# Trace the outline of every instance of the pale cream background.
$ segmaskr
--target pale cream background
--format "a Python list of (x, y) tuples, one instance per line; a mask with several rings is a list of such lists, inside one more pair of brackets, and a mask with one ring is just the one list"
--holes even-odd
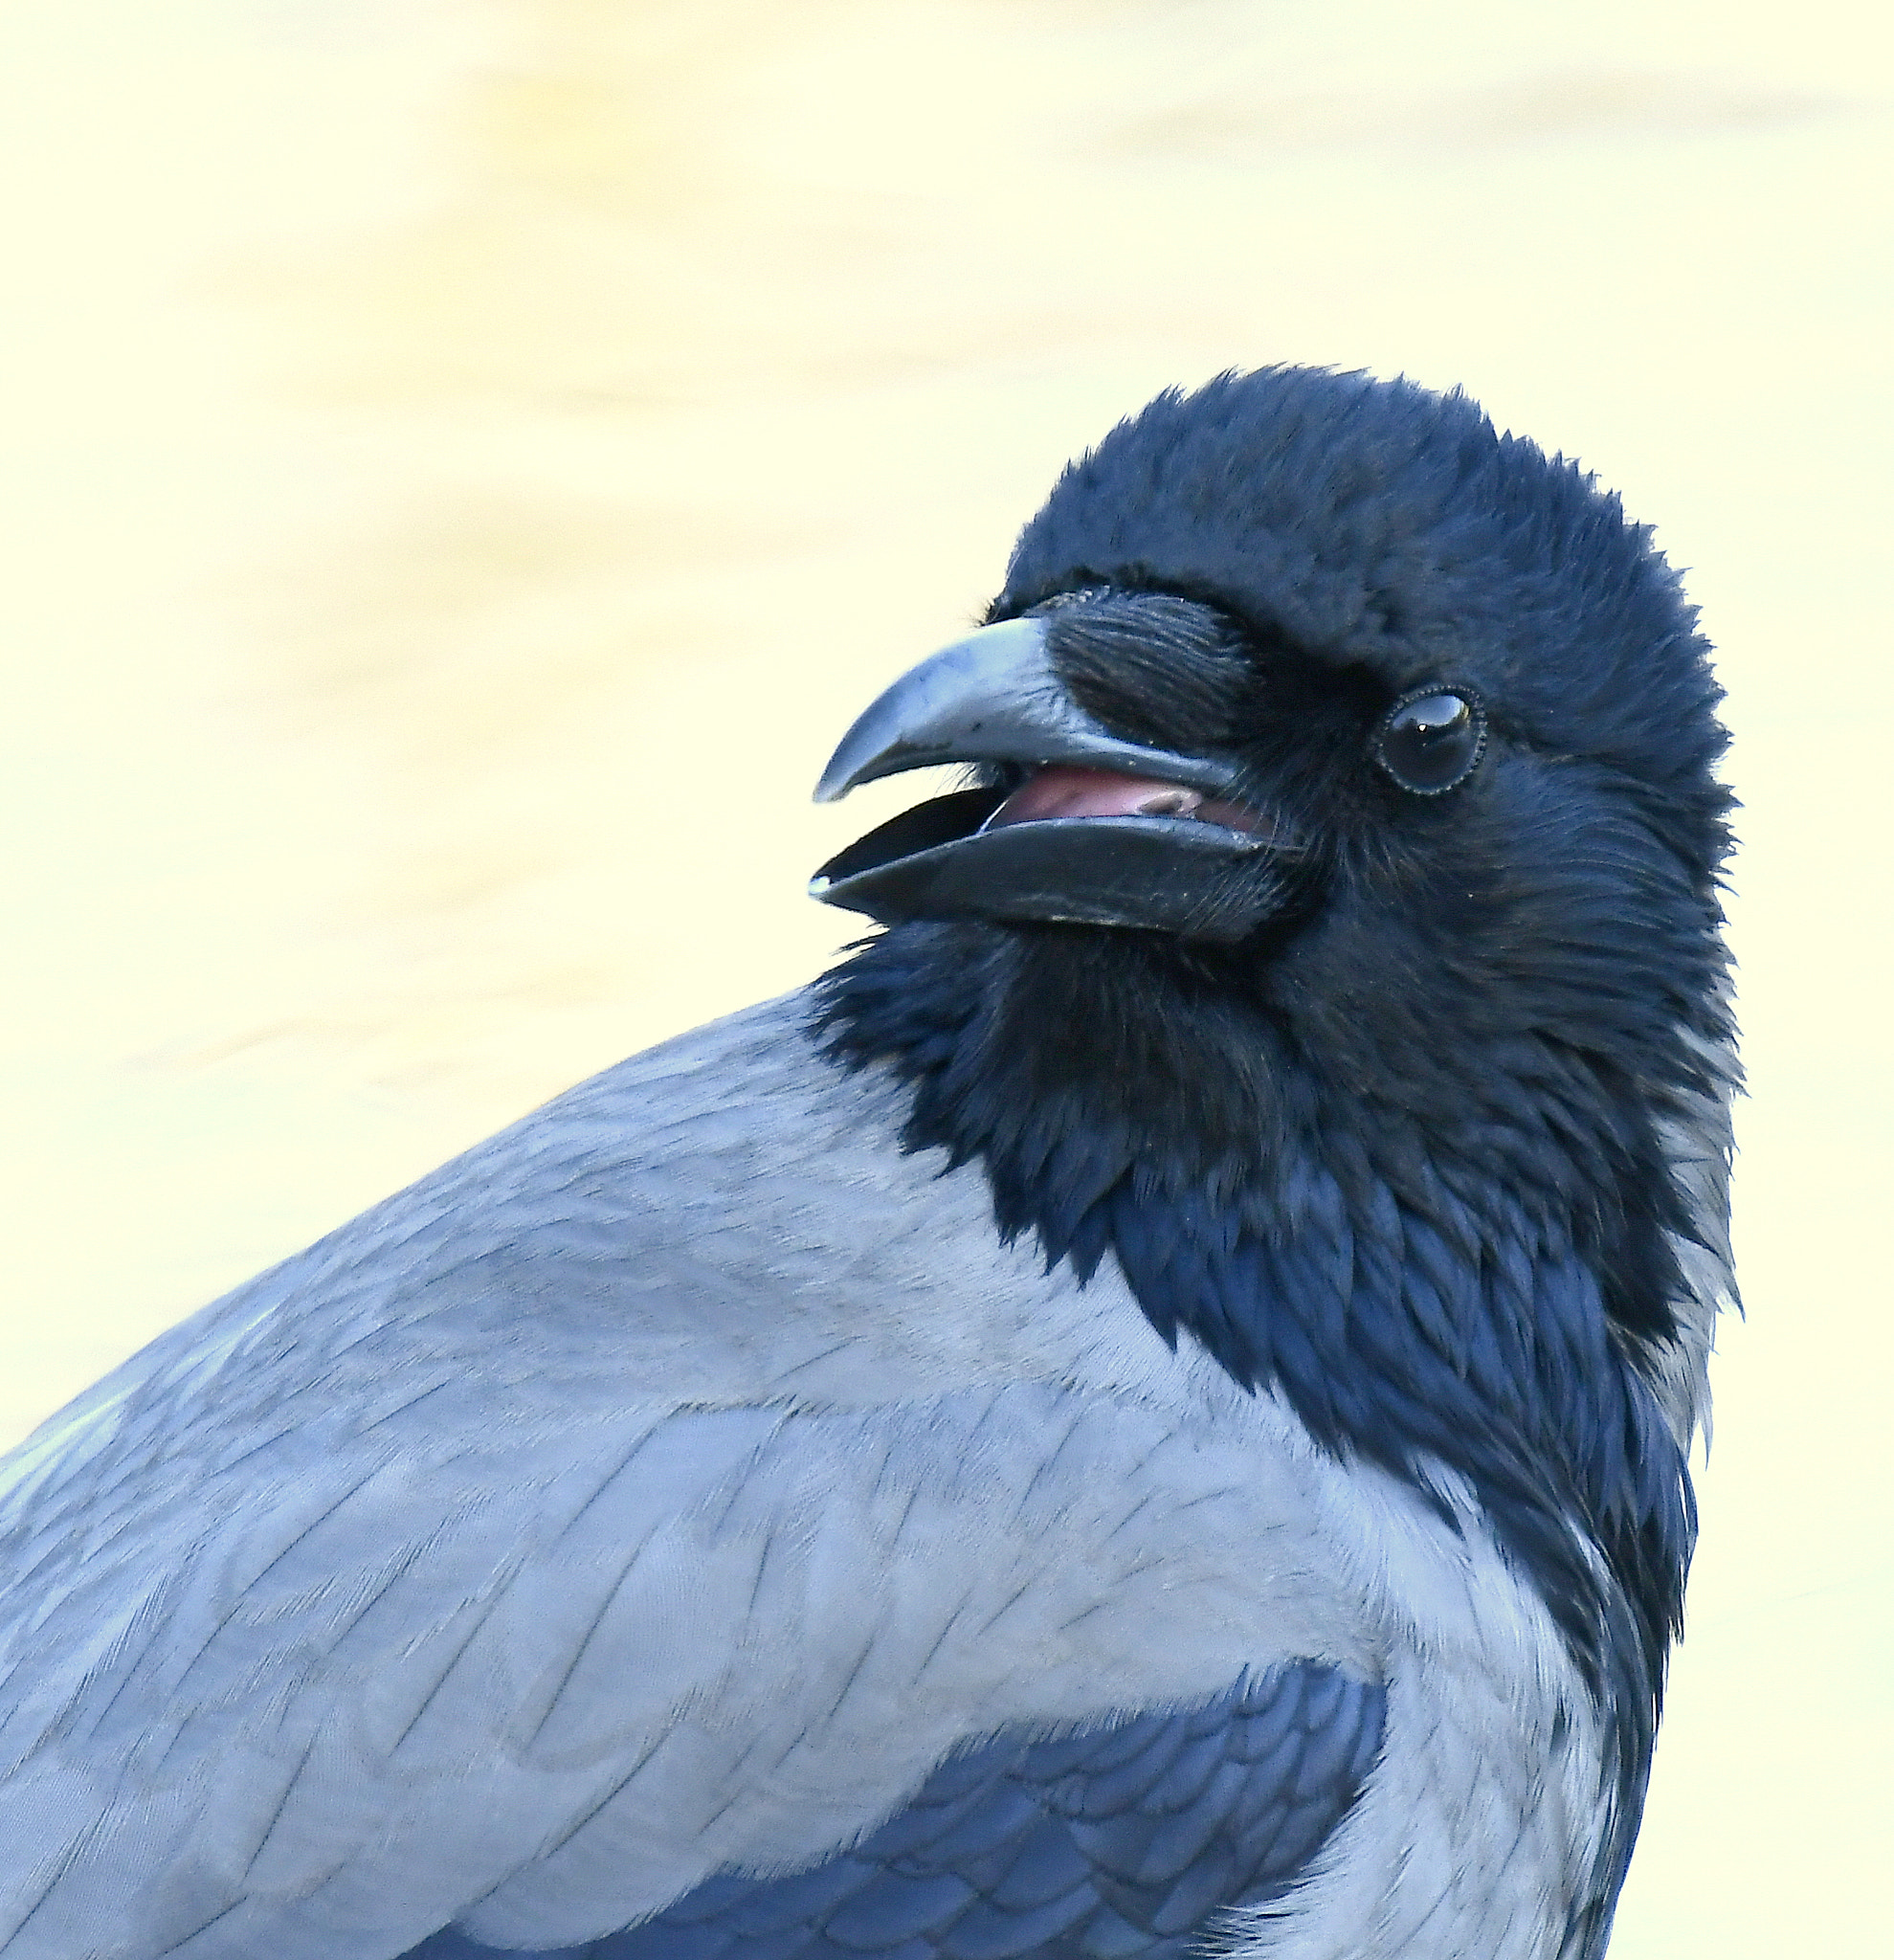
[(618, 1054), (813, 972), (848, 927), (800, 895), (806, 873), (873, 812), (807, 807), (825, 746), (874, 687), (969, 617), (1059, 462), (1166, 382), (1286, 358), (1465, 384), (1506, 424), (1582, 457), (1660, 527), (1724, 652), (1746, 839), (1732, 905), (1754, 1099), (1743, 1110), (1738, 1234), (1750, 1320), (1726, 1329), (1701, 1569), (1617, 1959), (1884, 1952), (1894, 1754), (1894, 1509), (1884, 1470), (1886, 1121), (1889, 80), (1882, 7), (1134, 0), (10, 0), (0, 14), (4, 510), (6, 1289), (0, 1306), (0, 1441), (179, 1314)]

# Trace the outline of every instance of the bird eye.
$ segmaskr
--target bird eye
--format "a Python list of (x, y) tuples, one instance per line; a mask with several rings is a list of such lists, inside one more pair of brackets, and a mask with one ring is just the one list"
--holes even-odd
[(1462, 693), (1428, 689), (1398, 701), (1385, 717), (1372, 742), (1373, 754), (1384, 769), (1404, 790), (1418, 795), (1436, 795), (1455, 788), (1472, 772), (1483, 750), (1485, 732), (1484, 716), (1476, 699)]

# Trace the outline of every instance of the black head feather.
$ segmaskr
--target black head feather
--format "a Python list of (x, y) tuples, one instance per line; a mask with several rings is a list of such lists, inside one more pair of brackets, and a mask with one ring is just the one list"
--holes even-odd
[[(1597, 1951), (1635, 1829), (1695, 1524), (1685, 1446), (1660, 1387), (1682, 1338), (1679, 1244), (1715, 1233), (1677, 1182), (1664, 1139), (1727, 1095), (1729, 1042), (1716, 880), (1727, 844), (1716, 690), (1689, 604), (1648, 535), (1574, 466), (1495, 429), (1470, 400), (1353, 375), (1279, 368), (1161, 396), (1068, 470), (1022, 534), (992, 618), (1043, 612), (1061, 676), (1091, 713), (1128, 739), (1237, 757), (1250, 799), (1280, 815), (1305, 851), (1297, 902), (1235, 947), (1205, 947), (1153, 933), (1048, 924), (908, 924), (871, 943), (826, 982), (824, 1027), (840, 1058), (889, 1063), (914, 1085), (908, 1142), (985, 1166), (999, 1225), (1088, 1275), (1110, 1251), (1162, 1337), (1198, 1340), (1239, 1382), (1281, 1392), (1326, 1448), (1392, 1470), (1450, 1511), (1441, 1475), (1470, 1490), (1545, 1601), (1614, 1726), (1618, 1826), (1574, 1944)], [(1487, 751), (1451, 794), (1410, 795), (1373, 759), (1375, 728), (1415, 689), (1453, 684), (1484, 710)]]

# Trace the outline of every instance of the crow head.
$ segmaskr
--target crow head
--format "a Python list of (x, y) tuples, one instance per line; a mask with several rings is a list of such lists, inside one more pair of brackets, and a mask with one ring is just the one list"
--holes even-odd
[(1161, 396), (1066, 472), (1022, 535), (988, 624), (898, 680), (845, 736), (818, 794), (928, 763), (973, 764), (978, 786), (908, 811), (825, 866), (816, 894), (892, 924), (827, 981), (824, 1026), (843, 1060), (889, 1064), (915, 1085), (908, 1141), (985, 1165), (999, 1224), (1088, 1274), (1109, 1249), (1160, 1334), (1190, 1333), (1241, 1383), (1285, 1394), (1319, 1441), (1438, 1494), (1457, 1472), (1539, 1590), (1620, 1724), (1623, 1811), (1632, 1817), (1693, 1526), (1684, 1460), (1707, 1335), (1696, 1255), (1722, 1247), (1723, 1112), (1730, 1081), (1717, 876), (1727, 844), (1716, 688), (1680, 585), (1649, 540), (1578, 468), (1495, 429), (1466, 398), (1313, 370), (1275, 369)]
[(1574, 467), (1495, 432), (1472, 403), (1409, 387), (1293, 369), (1223, 379), (1192, 396), (1164, 395), (1069, 470), (1023, 534), (989, 625), (918, 666), (872, 705), (844, 738), (816, 792), (824, 800), (898, 770), (952, 761), (978, 765), (980, 786), (911, 809), (822, 867), (816, 895), (875, 917), (1110, 927), (1037, 937), (1060, 961), (1150, 984), (1228, 989), (1302, 1035), (1311, 1058), (1352, 1072), (1377, 1100), (1464, 1102), (1469, 1079), (1504, 1063), (1495, 1044), (1546, 1041), (1638, 1073), (1682, 1024), (1718, 1031), (1715, 876), (1726, 843), (1715, 687), (1680, 587), (1648, 540)]

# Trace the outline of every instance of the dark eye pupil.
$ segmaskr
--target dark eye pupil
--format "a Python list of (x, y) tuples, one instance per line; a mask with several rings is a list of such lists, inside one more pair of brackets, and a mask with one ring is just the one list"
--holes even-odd
[(1398, 785), (1414, 793), (1434, 794), (1454, 787), (1468, 774), (1479, 758), (1484, 730), (1475, 706), (1459, 695), (1444, 692), (1415, 698), (1396, 705), (1383, 724), (1374, 748), (1379, 762)]

